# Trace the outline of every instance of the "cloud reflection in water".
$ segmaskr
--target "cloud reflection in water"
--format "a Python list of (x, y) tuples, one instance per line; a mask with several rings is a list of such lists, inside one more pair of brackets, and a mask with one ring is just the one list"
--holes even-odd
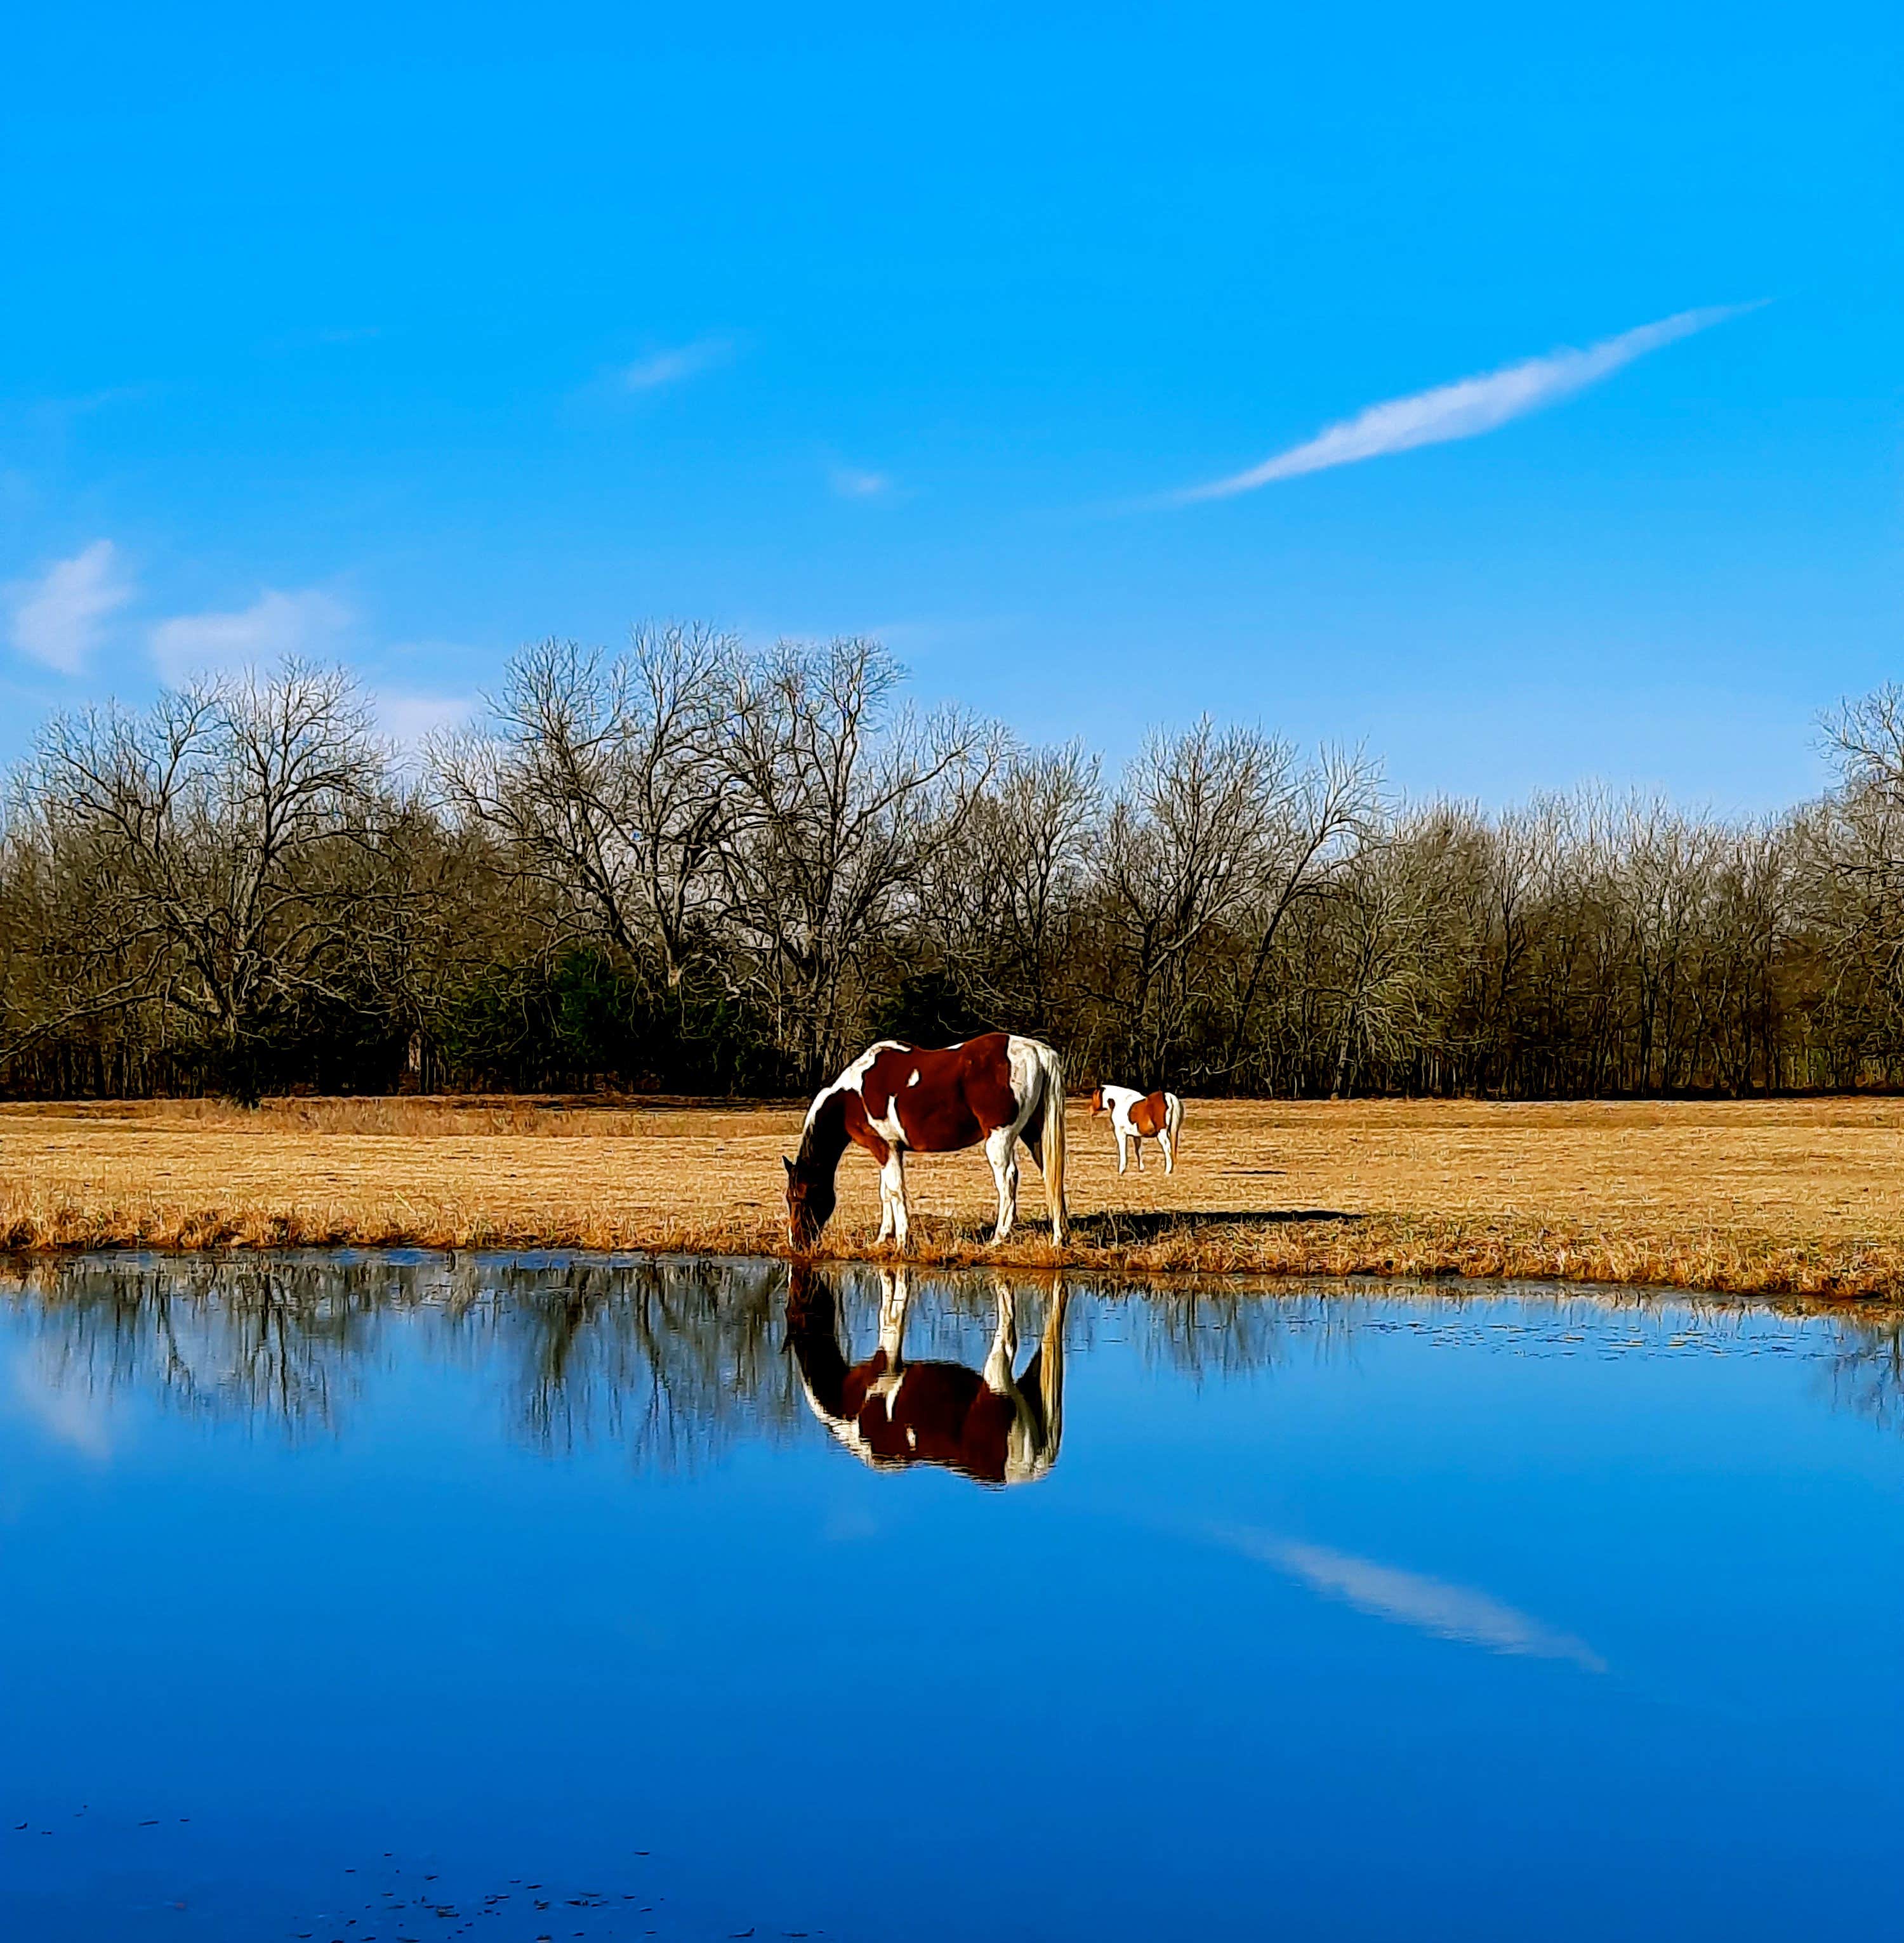
[(1211, 1535), (1227, 1547), (1274, 1567), (1324, 1596), (1344, 1603), (1359, 1612), (1503, 1655), (1568, 1661), (1596, 1674), (1607, 1671), (1605, 1659), (1579, 1638), (1555, 1629), (1482, 1592), (1327, 1548), (1245, 1527), (1213, 1527)]

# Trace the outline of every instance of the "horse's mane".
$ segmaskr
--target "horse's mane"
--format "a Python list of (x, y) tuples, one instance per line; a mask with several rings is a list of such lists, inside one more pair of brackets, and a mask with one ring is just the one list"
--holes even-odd
[(849, 1142), (846, 1124), (846, 1099), (843, 1092), (830, 1088), (816, 1099), (809, 1110), (795, 1160), (795, 1166), (803, 1176), (835, 1169)]

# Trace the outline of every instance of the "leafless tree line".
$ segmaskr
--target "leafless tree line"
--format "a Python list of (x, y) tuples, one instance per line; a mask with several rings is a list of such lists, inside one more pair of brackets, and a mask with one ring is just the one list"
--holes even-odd
[(515, 658), (480, 730), (441, 739), (415, 764), (379, 740), (364, 697), (343, 671), (300, 665), (169, 692), (142, 714), (109, 708), (54, 719), (10, 779), (0, 836), (0, 1085), (16, 1094), (508, 1086), (765, 1092), (810, 1088), (876, 1033), (947, 1039), (991, 1025), (1039, 1032), (1066, 1049), (1073, 1072), (1205, 1091), (1571, 1095), (1844, 1088), (1904, 1078), (1904, 690), (1882, 689), (1826, 724), (1838, 778), (1823, 797), (1778, 816), (1733, 821), (1601, 792), (1543, 798), (1506, 812), (1393, 800), (1365, 757), (1209, 721), (1152, 738), (1117, 778), (1081, 745), (1028, 748), (998, 724), (907, 706), (894, 661), (864, 640), (754, 652), (705, 628), (643, 628), (616, 655), (551, 641)]

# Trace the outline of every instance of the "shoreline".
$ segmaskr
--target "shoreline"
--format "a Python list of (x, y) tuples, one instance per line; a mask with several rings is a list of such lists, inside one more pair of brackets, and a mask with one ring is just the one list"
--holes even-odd
[[(975, 1154), (919, 1157), (910, 1169), (914, 1264), (1147, 1277), (1534, 1280), (1836, 1301), (1904, 1301), (1904, 1100), (1860, 1099), (1760, 1103), (1188, 1102), (1179, 1168), (1118, 1176), (1107, 1135), (1073, 1107), (1067, 1182), (1073, 1239), (1061, 1249), (1050, 1242), (1040, 1177), (1026, 1168), (1015, 1236), (994, 1249), (990, 1170)], [(787, 1257), (779, 1160), (798, 1135), (798, 1105), (717, 1107), (697, 1102), (550, 1106), (539, 1102), (297, 1099), (245, 1110), (201, 1101), (0, 1105), (0, 1254), (40, 1257), (124, 1248), (189, 1252), (336, 1246)], [(816, 1260), (892, 1263), (901, 1257), (872, 1245), (879, 1214), (874, 1170), (851, 1156), (840, 1172), (840, 1203)]]
[[(821, 1267), (855, 1264), (963, 1270), (996, 1269), (1190, 1282), (1328, 1279), (1559, 1282), (1721, 1296), (1801, 1298), (1831, 1304), (1904, 1303), (1904, 1247), (1762, 1236), (1699, 1236), (1439, 1223), (1371, 1214), (1329, 1220), (1204, 1220), (1191, 1214), (1141, 1239), (1101, 1232), (1125, 1225), (1115, 1215), (1078, 1223), (1085, 1232), (1059, 1248), (1046, 1235), (1025, 1231), (994, 1247), (981, 1231), (932, 1222), (919, 1224), (907, 1252), (847, 1235), (828, 1238), (809, 1259)], [(11, 1196), (0, 1202), (0, 1257), (38, 1261), (91, 1253), (247, 1254), (296, 1249), (559, 1251), (646, 1257), (695, 1255), (794, 1260), (778, 1224), (580, 1220), (552, 1213), (545, 1220), (497, 1220), (412, 1207), (377, 1214), (293, 1207), (228, 1211), (58, 1205), (23, 1210)]]

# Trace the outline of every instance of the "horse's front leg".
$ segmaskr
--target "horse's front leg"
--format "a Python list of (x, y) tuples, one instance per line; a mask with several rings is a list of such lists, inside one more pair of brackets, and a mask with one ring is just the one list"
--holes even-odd
[(880, 1189), (883, 1207), (883, 1220), (879, 1239), (883, 1242), (890, 1232), (899, 1248), (904, 1249), (909, 1239), (909, 1212), (907, 1203), (902, 1150), (895, 1146), (891, 1148), (880, 1171)]
[(1002, 1280), (996, 1285), (997, 1317), (994, 1334), (983, 1372), (983, 1381), (994, 1395), (1007, 1395), (1017, 1386), (1014, 1369), (1018, 1349), (1015, 1300), (1008, 1286)]
[(889, 1371), (897, 1372), (902, 1365), (903, 1343), (910, 1297), (909, 1269), (901, 1267), (895, 1270), (881, 1269), (882, 1297), (880, 1318), (880, 1348)]
[(1129, 1157), (1127, 1148), (1127, 1136), (1120, 1128), (1116, 1132), (1118, 1159), (1118, 1172), (1121, 1177), (1127, 1172)]
[(993, 1171), (997, 1191), (997, 1220), (993, 1240), (994, 1244), (1004, 1241), (1011, 1232), (1015, 1220), (1019, 1175), (1016, 1157), (1017, 1133), (1011, 1129), (1000, 1129), (987, 1137), (984, 1147)]

